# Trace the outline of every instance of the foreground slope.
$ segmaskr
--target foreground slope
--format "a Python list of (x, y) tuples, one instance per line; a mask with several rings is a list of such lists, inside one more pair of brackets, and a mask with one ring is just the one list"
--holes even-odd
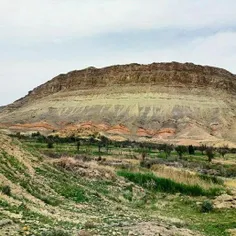
[[(12, 235), (55, 235), (86, 236), (95, 235), (127, 235), (133, 231), (138, 233), (141, 229), (142, 235), (155, 235), (160, 232), (163, 235), (198, 235), (198, 233), (189, 230), (183, 227), (177, 228), (174, 223), (167, 219), (163, 220), (146, 215), (145, 211), (141, 210), (133, 205), (147, 198), (146, 192), (141, 188), (131, 184), (115, 176), (112, 168), (99, 166), (94, 162), (87, 163), (71, 158), (65, 158), (61, 160), (51, 160), (44, 157), (35, 150), (29, 150), (35, 152), (34, 156), (18, 141), (0, 134), (0, 234), (1, 236)], [(133, 203), (131, 204), (122, 196), (129, 189), (134, 190)], [(64, 233), (59, 234), (57, 230), (63, 230)]]
[[(235, 231), (236, 226), (235, 222), (236, 212), (232, 207), (236, 207), (235, 194), (218, 196), (218, 194), (225, 193), (225, 186), (216, 184), (206, 179), (202, 179), (186, 170), (164, 166), (150, 170), (144, 168), (140, 168), (138, 160), (127, 155), (127, 149), (115, 149), (108, 155), (104, 157), (108, 160), (98, 161), (96, 156), (92, 156), (88, 154), (80, 155), (76, 154), (76, 147), (67, 143), (59, 144), (53, 149), (45, 150), (44, 143), (36, 143), (32, 140), (28, 143), (0, 134), (0, 236), (26, 235), (47, 236), (57, 235), (72, 236), (111, 235), (121, 235), (152, 236), (156, 235), (171, 236), (180, 235), (184, 236), (203, 235), (215, 236), (219, 235), (226, 236)], [(205, 200), (217, 201), (218, 209), (208, 213), (201, 213), (201, 207)], [(55, 155), (63, 148), (68, 151), (69, 144), (71, 149), (75, 149), (74, 154)], [(49, 158), (44, 151), (50, 152), (53, 158)], [(123, 169), (118, 171), (117, 164)], [(125, 153), (117, 155), (117, 151)], [(234, 189), (229, 188), (228, 193)], [(59, 235), (59, 230), (64, 230)], [(82, 148), (88, 148), (87, 144)], [(199, 186), (194, 185), (199, 182)]]
[(143, 139), (149, 136), (154, 142), (167, 141), (191, 144), (208, 143), (221, 144), (225, 141), (236, 143), (236, 76), (225, 70), (212, 67), (195, 65), (190, 63), (181, 64), (176, 62), (171, 63), (155, 63), (148, 65), (133, 64), (120, 66), (115, 66), (99, 69), (91, 67), (83, 70), (70, 72), (66, 74), (62, 74), (29, 92), (27, 96), (4, 108), (0, 112), (0, 127), (18, 131), (29, 131), (36, 130), (48, 132), (59, 131), (59, 135), (66, 135), (86, 133), (104, 132), (117, 138), (136, 138)]

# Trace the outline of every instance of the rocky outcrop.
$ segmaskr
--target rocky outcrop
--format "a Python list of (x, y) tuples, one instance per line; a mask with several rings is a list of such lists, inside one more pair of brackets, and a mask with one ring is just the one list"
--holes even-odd
[(221, 195), (214, 200), (214, 207), (218, 209), (226, 208), (227, 209), (233, 208), (236, 209), (236, 197), (235, 193), (234, 195), (222, 194), (224, 195)]

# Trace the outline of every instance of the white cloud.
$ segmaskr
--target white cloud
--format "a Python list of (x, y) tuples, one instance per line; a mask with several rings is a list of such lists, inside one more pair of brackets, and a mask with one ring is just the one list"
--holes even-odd
[(8, 39), (12, 37), (17, 37), (20, 39), (39, 41), (57, 40), (59, 38), (64, 38), (88, 36), (100, 33), (111, 32), (116, 32), (133, 29), (154, 29), (170, 27), (187, 28), (202, 28), (213, 27), (234, 26), (236, 21), (236, 1), (230, 0), (221, 1), (211, 0), (144, 0), (88, 0), (84, 1), (72, 0), (0, 0), (0, 25), (2, 33), (0, 38)]

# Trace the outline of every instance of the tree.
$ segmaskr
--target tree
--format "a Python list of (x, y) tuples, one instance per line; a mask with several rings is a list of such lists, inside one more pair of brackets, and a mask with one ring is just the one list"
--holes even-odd
[(17, 138), (20, 139), (22, 138), (22, 136), (20, 132), (17, 132), (16, 135)]
[(95, 143), (95, 139), (92, 135), (89, 139), (89, 144), (91, 145)]
[(98, 151), (100, 155), (102, 144), (101, 142), (98, 142)]
[(186, 146), (184, 146), (180, 145), (182, 146), (177, 146), (175, 149), (178, 154), (180, 159), (181, 159), (184, 153), (188, 151), (187, 150)]
[(81, 143), (79, 139), (77, 142), (77, 150), (80, 151), (80, 149)]
[(224, 158), (224, 157), (228, 152), (228, 146), (226, 145), (223, 147), (218, 149), (219, 154)]
[(146, 157), (146, 153), (143, 149), (141, 156), (142, 157), (142, 161), (144, 161)]
[(191, 144), (188, 148), (189, 155), (194, 155), (195, 153), (195, 152), (194, 148)]
[(168, 144), (164, 144), (163, 149), (166, 155), (166, 158), (170, 156), (172, 149), (173, 151), (173, 146)]
[(199, 148), (199, 149), (202, 153), (203, 156), (204, 152), (204, 150), (205, 152), (207, 148), (205, 144), (204, 146), (203, 143)]
[(208, 158), (208, 161), (211, 162), (215, 155), (214, 151), (212, 147), (207, 147), (206, 150), (206, 154)]
[(47, 147), (50, 149), (54, 148), (54, 144), (52, 140), (47, 140)]
[(109, 146), (109, 139), (107, 137), (103, 136), (101, 136), (101, 142), (104, 147), (106, 147), (106, 151), (108, 152)]

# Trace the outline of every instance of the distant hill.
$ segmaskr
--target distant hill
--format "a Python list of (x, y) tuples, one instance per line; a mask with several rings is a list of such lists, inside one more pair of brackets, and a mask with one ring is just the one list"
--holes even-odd
[(191, 144), (198, 145), (202, 143), (209, 143), (217, 145), (226, 144), (233, 145), (236, 141), (236, 75), (223, 69), (207, 66), (203, 66), (186, 63), (170, 62), (172, 63), (154, 63), (147, 65), (134, 64), (124, 65), (117, 65), (99, 69), (92, 67), (59, 75), (46, 83), (34, 89), (26, 96), (0, 110), (0, 127), (8, 128), (12, 131), (40, 131), (48, 134), (53, 132), (62, 135), (85, 135), (101, 132), (118, 140), (126, 139), (147, 140), (155, 142), (169, 142), (181, 144)]

